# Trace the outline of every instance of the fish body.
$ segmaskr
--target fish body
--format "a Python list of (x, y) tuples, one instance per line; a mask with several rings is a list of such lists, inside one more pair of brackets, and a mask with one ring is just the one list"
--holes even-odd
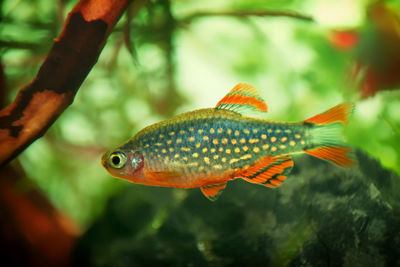
[(203, 109), (186, 113), (161, 123), (146, 128), (140, 132), (129, 142), (123, 146), (120, 150), (129, 150), (140, 148), (152, 171), (156, 173), (179, 173), (179, 179), (161, 179), (157, 181), (144, 181), (144, 183), (151, 182), (151, 185), (190, 188), (199, 187), (205, 184), (219, 182), (234, 177), (238, 172), (253, 165), (259, 159), (266, 156), (294, 153), (302, 151), (308, 141), (306, 127), (298, 123), (288, 124), (269, 122), (252, 118), (244, 118), (237, 113), (225, 110), (209, 109)]
[(355, 163), (346, 155), (350, 151), (340, 139), (341, 124), (346, 122), (353, 105), (347, 103), (341, 104), (328, 111), (301, 122), (283, 123), (245, 116), (249, 112), (266, 112), (268, 107), (252, 86), (245, 84), (238, 84), (213, 108), (202, 109), (182, 114), (165, 121), (146, 127), (135, 135), (132, 139), (108, 152), (103, 156), (102, 163), (113, 176), (141, 184), (156, 186), (187, 188), (200, 187), (202, 191), (209, 199), (214, 200), (221, 194), (228, 181), (238, 178), (242, 178), (249, 182), (271, 187), (280, 186), (293, 167), (292, 154), (305, 153), (331, 161), (340, 166), (349, 166)]

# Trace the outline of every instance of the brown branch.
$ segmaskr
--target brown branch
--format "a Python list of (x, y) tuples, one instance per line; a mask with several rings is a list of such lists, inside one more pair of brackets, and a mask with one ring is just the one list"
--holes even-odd
[(179, 21), (181, 23), (186, 24), (196, 19), (201, 18), (213, 16), (227, 16), (234, 17), (245, 18), (249, 16), (258, 16), (265, 17), (263, 16), (285, 17), (289, 17), (302, 20), (309, 21), (313, 21), (313, 18), (311, 16), (305, 15), (292, 11), (286, 11), (264, 10), (260, 11), (256, 10), (244, 10), (242, 11), (219, 11), (211, 12), (213, 11), (199, 12), (195, 13), (188, 16)]
[(80, 86), (97, 60), (113, 27), (127, 7), (131, 0), (80, 0), (69, 15), (63, 29), (43, 63), (35, 79), (20, 90), (16, 98), (10, 105), (0, 112), (0, 165), (9, 161), (35, 140), (44, 134), (61, 113), (72, 103)]
[(127, 17), (125, 25), (123, 30), (124, 38), (125, 45), (132, 58), (136, 61), (137, 61), (136, 49), (135, 48), (133, 44), (133, 40), (131, 38), (131, 31), (132, 27), (131, 26), (131, 22), (133, 18), (137, 13), (142, 5), (145, 5), (148, 0), (136, 0), (130, 7), (127, 11), (126, 16)]

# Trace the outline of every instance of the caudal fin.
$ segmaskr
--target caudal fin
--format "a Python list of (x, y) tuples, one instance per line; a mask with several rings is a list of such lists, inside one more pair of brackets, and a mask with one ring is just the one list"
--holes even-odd
[(351, 103), (347, 102), (338, 105), (332, 108), (327, 111), (312, 117), (303, 122), (311, 124), (310, 132), (311, 142), (311, 148), (305, 150), (304, 152), (317, 158), (329, 161), (341, 167), (349, 167), (355, 165), (355, 161), (350, 156), (352, 149), (347, 147), (342, 138), (342, 131), (343, 125), (347, 124), (349, 118), (355, 106)]
[(322, 147), (312, 148), (314, 149), (305, 150), (305, 153), (311, 155), (320, 159), (329, 161), (339, 166), (344, 168), (354, 166), (356, 162), (350, 157), (349, 157), (348, 153), (351, 153), (352, 149), (347, 147), (333, 146), (320, 146)]
[(354, 108), (354, 104), (349, 102), (345, 102), (340, 104), (339, 104), (328, 110), (327, 111), (314, 116), (306, 120), (305, 121), (305, 122), (312, 123), (318, 125), (325, 125), (333, 123), (338, 122), (344, 125), (347, 124), (349, 118)]

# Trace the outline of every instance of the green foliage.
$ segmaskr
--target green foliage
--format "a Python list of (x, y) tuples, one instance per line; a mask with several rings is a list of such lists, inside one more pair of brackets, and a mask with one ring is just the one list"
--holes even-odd
[[(43, 137), (30, 146), (19, 158), (29, 178), (35, 180), (57, 206), (79, 221), (84, 227), (90, 224), (101, 212), (108, 198), (130, 184), (110, 177), (100, 164), (101, 155), (109, 148), (123, 142), (145, 126), (184, 111), (213, 106), (232, 87), (239, 82), (247, 82), (255, 86), (269, 104), (269, 119), (291, 121), (302, 120), (345, 100), (357, 101), (357, 109), (345, 133), (351, 145), (364, 149), (377, 158), (387, 167), (400, 172), (400, 116), (400, 100), (398, 91), (383, 92), (370, 99), (358, 101), (356, 89), (349, 82), (351, 69), (356, 53), (342, 51), (334, 47), (330, 41), (331, 28), (325, 23), (318, 21), (311, 22), (296, 18), (260, 16), (200, 16), (190, 19), (191, 15), (201, 12), (237, 11), (246, 10), (291, 10), (317, 18), (322, 16), (320, 7), (325, 1), (261, 1), (257, 0), (223, 1), (155, 1), (144, 1), (137, 14), (133, 11), (138, 6), (132, 5), (116, 27), (98, 61), (79, 91), (74, 102)], [(76, 1), (20, 1), (6, 0), (1, 3), (0, 46), (1, 56), (7, 77), (7, 103), (11, 102), (20, 88), (34, 76), (62, 26), (62, 20)], [(354, 16), (362, 18), (366, 1), (351, 1), (352, 5), (357, 7)], [(361, 18), (356, 26), (360, 28), (366, 23)], [(343, 16), (338, 16), (336, 22), (348, 21)], [(396, 1), (390, 1), (394, 6)]]

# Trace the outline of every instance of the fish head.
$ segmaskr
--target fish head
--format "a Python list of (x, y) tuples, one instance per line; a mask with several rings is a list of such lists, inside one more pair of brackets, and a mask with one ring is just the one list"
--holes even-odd
[(145, 164), (145, 160), (143, 155), (140, 150), (132, 148), (127, 148), (123, 146), (121, 147), (117, 147), (105, 153), (102, 158), (102, 164), (104, 167), (112, 176), (130, 181), (136, 183), (140, 183), (140, 179), (144, 179), (143, 171)]

